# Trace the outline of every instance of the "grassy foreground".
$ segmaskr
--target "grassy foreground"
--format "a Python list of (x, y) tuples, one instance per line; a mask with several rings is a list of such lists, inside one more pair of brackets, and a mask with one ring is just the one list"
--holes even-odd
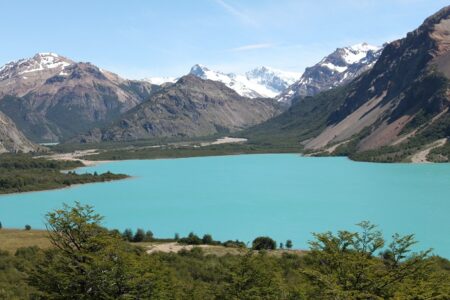
[[(277, 299), (285, 300), (306, 299), (340, 300), (423, 299), (450, 299), (450, 262), (442, 258), (431, 256), (429, 252), (411, 253), (411, 246), (416, 243), (412, 235), (393, 235), (390, 241), (386, 241), (376, 227), (367, 222), (361, 222), (359, 232), (346, 231), (315, 233), (308, 252), (301, 255), (285, 252), (280, 255), (269, 255), (267, 250), (256, 251), (244, 248), (236, 254), (228, 253), (208, 253), (201, 246), (175, 253), (156, 252), (149, 254), (144, 248), (130, 243), (119, 232), (101, 227), (102, 217), (96, 214), (91, 207), (77, 204), (72, 207), (66, 206), (47, 214), (48, 234), (52, 247), (45, 249), (37, 247), (19, 247), (14, 254), (0, 250), (0, 299), (197, 299), (238, 300)], [(25, 232), (11, 231), (2, 237), (2, 242), (10, 240), (11, 236), (24, 237), (26, 233), (40, 241), (43, 232)], [(252, 248), (263, 245), (254, 241), (268, 241), (267, 236), (253, 240)], [(28, 246), (23, 241), (8, 247)], [(191, 235), (187, 238), (194, 242), (197, 238)]]

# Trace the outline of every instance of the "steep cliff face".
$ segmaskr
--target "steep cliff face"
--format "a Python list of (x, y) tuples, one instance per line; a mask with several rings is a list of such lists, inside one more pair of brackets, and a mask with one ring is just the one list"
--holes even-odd
[(13, 122), (7, 116), (0, 112), (0, 153), (11, 152), (11, 153), (24, 152), (24, 153), (29, 152), (38, 151), (39, 147), (31, 142), (18, 130)]
[(89, 129), (100, 123), (109, 121), (147, 99), (158, 87), (147, 82), (127, 80), (121, 78), (115, 74), (101, 69), (89, 63), (76, 63), (71, 60), (53, 53), (36, 54), (33, 58), (10, 63), (0, 68), (0, 110), (7, 114), (27, 136), (37, 141), (58, 141)]
[[(249, 135), (261, 135), (263, 131), (269, 132), (273, 135), (287, 135), (302, 143), (307, 149), (341, 153), (373, 151), (383, 148), (383, 152), (390, 152), (388, 159), (405, 156), (408, 151), (415, 151), (418, 147), (450, 136), (450, 115), (449, 111), (450, 99), (449, 79), (450, 69), (450, 7), (446, 7), (427, 19), (419, 28), (407, 34), (405, 38), (387, 44), (373, 68), (366, 72), (347, 85), (321, 93), (316, 96), (298, 99), (289, 110), (278, 117), (253, 129)], [(387, 151), (385, 146), (390, 147)]]
[(392, 42), (386, 46), (380, 58), (371, 71), (358, 79), (348, 93), (345, 102), (332, 113), (328, 120), (327, 129), (314, 139), (306, 144), (308, 148), (319, 148), (331, 143), (341, 142), (350, 138), (365, 128), (371, 128), (358, 144), (358, 150), (367, 150), (398, 143), (404, 138), (405, 134), (417, 135), (434, 122), (445, 119), (449, 103), (448, 92), (448, 79), (445, 74), (449, 71), (444, 63), (440, 63), (442, 59), (448, 55), (448, 43), (450, 39), (450, 8), (447, 7), (426, 20), (418, 29), (408, 34), (406, 38)]
[(117, 141), (143, 139), (159, 137), (184, 137), (205, 136), (218, 133), (232, 132), (264, 121), (274, 116), (280, 112), (277, 104), (271, 99), (254, 99), (242, 97), (233, 90), (227, 87), (222, 83), (210, 80), (203, 80), (191, 74), (183, 77), (176, 83), (165, 88), (151, 96), (149, 100), (139, 105), (121, 117), (119, 121), (101, 130), (93, 130), (88, 134), (81, 137), (81, 142), (113, 140)]

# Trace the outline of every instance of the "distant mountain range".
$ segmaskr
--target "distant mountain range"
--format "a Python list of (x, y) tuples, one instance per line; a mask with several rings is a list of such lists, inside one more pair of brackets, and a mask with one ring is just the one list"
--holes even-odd
[[(395, 161), (403, 159), (425, 147), (450, 136), (450, 5), (427, 19), (419, 28), (407, 34), (405, 38), (387, 44), (373, 67), (346, 85), (323, 92), (313, 97), (298, 98), (287, 112), (250, 130), (247, 134), (255, 139), (280, 139), (280, 136), (303, 144), (305, 148), (316, 152), (340, 155), (349, 155), (363, 160), (386, 161)], [(331, 63), (324, 59), (323, 64)], [(377, 50), (373, 48), (375, 56)]]
[(220, 134), (224, 134), (237, 131), (262, 122), (282, 112), (276, 102), (271, 99), (242, 97), (234, 91), (221, 82), (202, 79), (190, 74), (180, 78), (176, 83), (166, 86), (159, 91), (151, 95), (149, 99), (124, 114), (115, 122), (111, 125), (102, 129), (95, 129), (77, 139), (76, 141), (87, 142), (114, 141), (129, 141), (141, 139), (168, 137), (177, 137), (182, 138)]
[(30, 142), (56, 142), (69, 140), (80, 142), (119, 141), (166, 137), (184, 138), (233, 133), (245, 130), (241, 135), (268, 144), (275, 140), (303, 145), (310, 152), (358, 156), (381, 161), (398, 160), (430, 143), (445, 140), (450, 134), (450, 87), (450, 7), (445, 7), (404, 38), (378, 47), (364, 43), (337, 49), (302, 74), (285, 72), (266, 67), (259, 67), (241, 75), (214, 71), (202, 65), (193, 66), (188, 75), (177, 78), (151, 78), (144, 80), (129, 80), (85, 62), (76, 62), (54, 53), (40, 53), (31, 58), (11, 62), (0, 68), (0, 151), (36, 151), (37, 147)]

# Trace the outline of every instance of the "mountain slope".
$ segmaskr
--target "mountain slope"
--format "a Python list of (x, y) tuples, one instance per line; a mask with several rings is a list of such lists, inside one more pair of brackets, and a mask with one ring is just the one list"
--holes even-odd
[(18, 130), (13, 122), (7, 116), (0, 112), (0, 153), (10, 152), (14, 153), (19, 152), (31, 152), (36, 151), (40, 148), (31, 142)]
[(300, 77), (300, 74), (291, 72), (286, 72), (266, 67), (262, 67), (256, 68), (242, 75), (238, 75), (231, 73), (226, 74), (221, 72), (211, 70), (204, 66), (198, 64), (192, 67), (189, 74), (194, 75), (200, 78), (216, 81), (223, 83), (227, 86), (235, 91), (242, 96), (252, 98), (257, 98), (261, 97), (266, 98), (271, 98), (275, 97), (279, 94), (291, 84)]
[(100, 123), (105, 122), (117, 117), (122, 113), (132, 108), (146, 99), (159, 87), (146, 82), (127, 80), (121, 78), (115, 74), (101, 69), (89, 63), (77, 63), (71, 60), (53, 53), (40, 53), (29, 59), (25, 59), (7, 64), (0, 69), (0, 110), (7, 114), (28, 137), (36, 141), (58, 141), (84, 131)]
[(395, 41), (387, 45), (373, 68), (344, 87), (321, 93), (314, 97), (307, 97), (297, 102), (285, 113), (275, 119), (256, 127), (248, 135), (260, 136), (263, 131), (270, 132), (274, 135), (284, 135), (304, 144), (305, 148), (314, 151), (326, 151), (338, 154), (349, 154), (361, 159), (387, 161), (404, 159), (428, 143), (450, 136), (450, 91), (449, 86), (450, 62), (450, 5), (429, 18), (417, 29), (409, 34), (403, 39)]
[(101, 141), (118, 141), (144, 139), (160, 137), (185, 137), (204, 136), (238, 130), (265, 121), (280, 112), (276, 103), (270, 99), (253, 99), (242, 97), (222, 83), (210, 80), (204, 80), (192, 75), (187, 75), (178, 80), (175, 84), (168, 86), (151, 96), (149, 100), (139, 105), (122, 116), (118, 122), (102, 130), (92, 130), (88, 135), (84, 135), (81, 139), (82, 142)]
[(278, 101), (290, 104), (292, 100), (297, 97), (313, 96), (322, 91), (328, 90), (332, 88), (346, 84), (354, 79), (364, 72), (371, 69), (381, 54), (382, 48), (363, 43), (348, 47), (339, 48), (315, 65), (306, 69), (302, 76), (299, 80), (283, 91), (277, 98)]

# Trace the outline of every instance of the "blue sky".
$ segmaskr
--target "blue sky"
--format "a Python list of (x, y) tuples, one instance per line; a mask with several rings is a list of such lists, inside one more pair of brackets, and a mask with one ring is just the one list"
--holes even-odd
[(421, 24), (426, 17), (448, 4), (448, 0), (243, 0), (163, 0), (159, 1), (129, 0), (125, 1), (87, 0), (66, 1), (56, 0), (13, 0), (0, 2), (2, 43), (0, 50), (0, 64), (23, 57), (29, 57), (38, 52), (55, 52), (78, 61), (88, 61), (129, 78), (140, 78), (154, 76), (177, 76), (187, 73), (192, 65), (199, 63), (227, 72), (243, 72), (256, 66), (265, 65), (289, 71), (302, 71), (336, 48), (365, 41), (374, 44), (378, 44), (401, 37)]

